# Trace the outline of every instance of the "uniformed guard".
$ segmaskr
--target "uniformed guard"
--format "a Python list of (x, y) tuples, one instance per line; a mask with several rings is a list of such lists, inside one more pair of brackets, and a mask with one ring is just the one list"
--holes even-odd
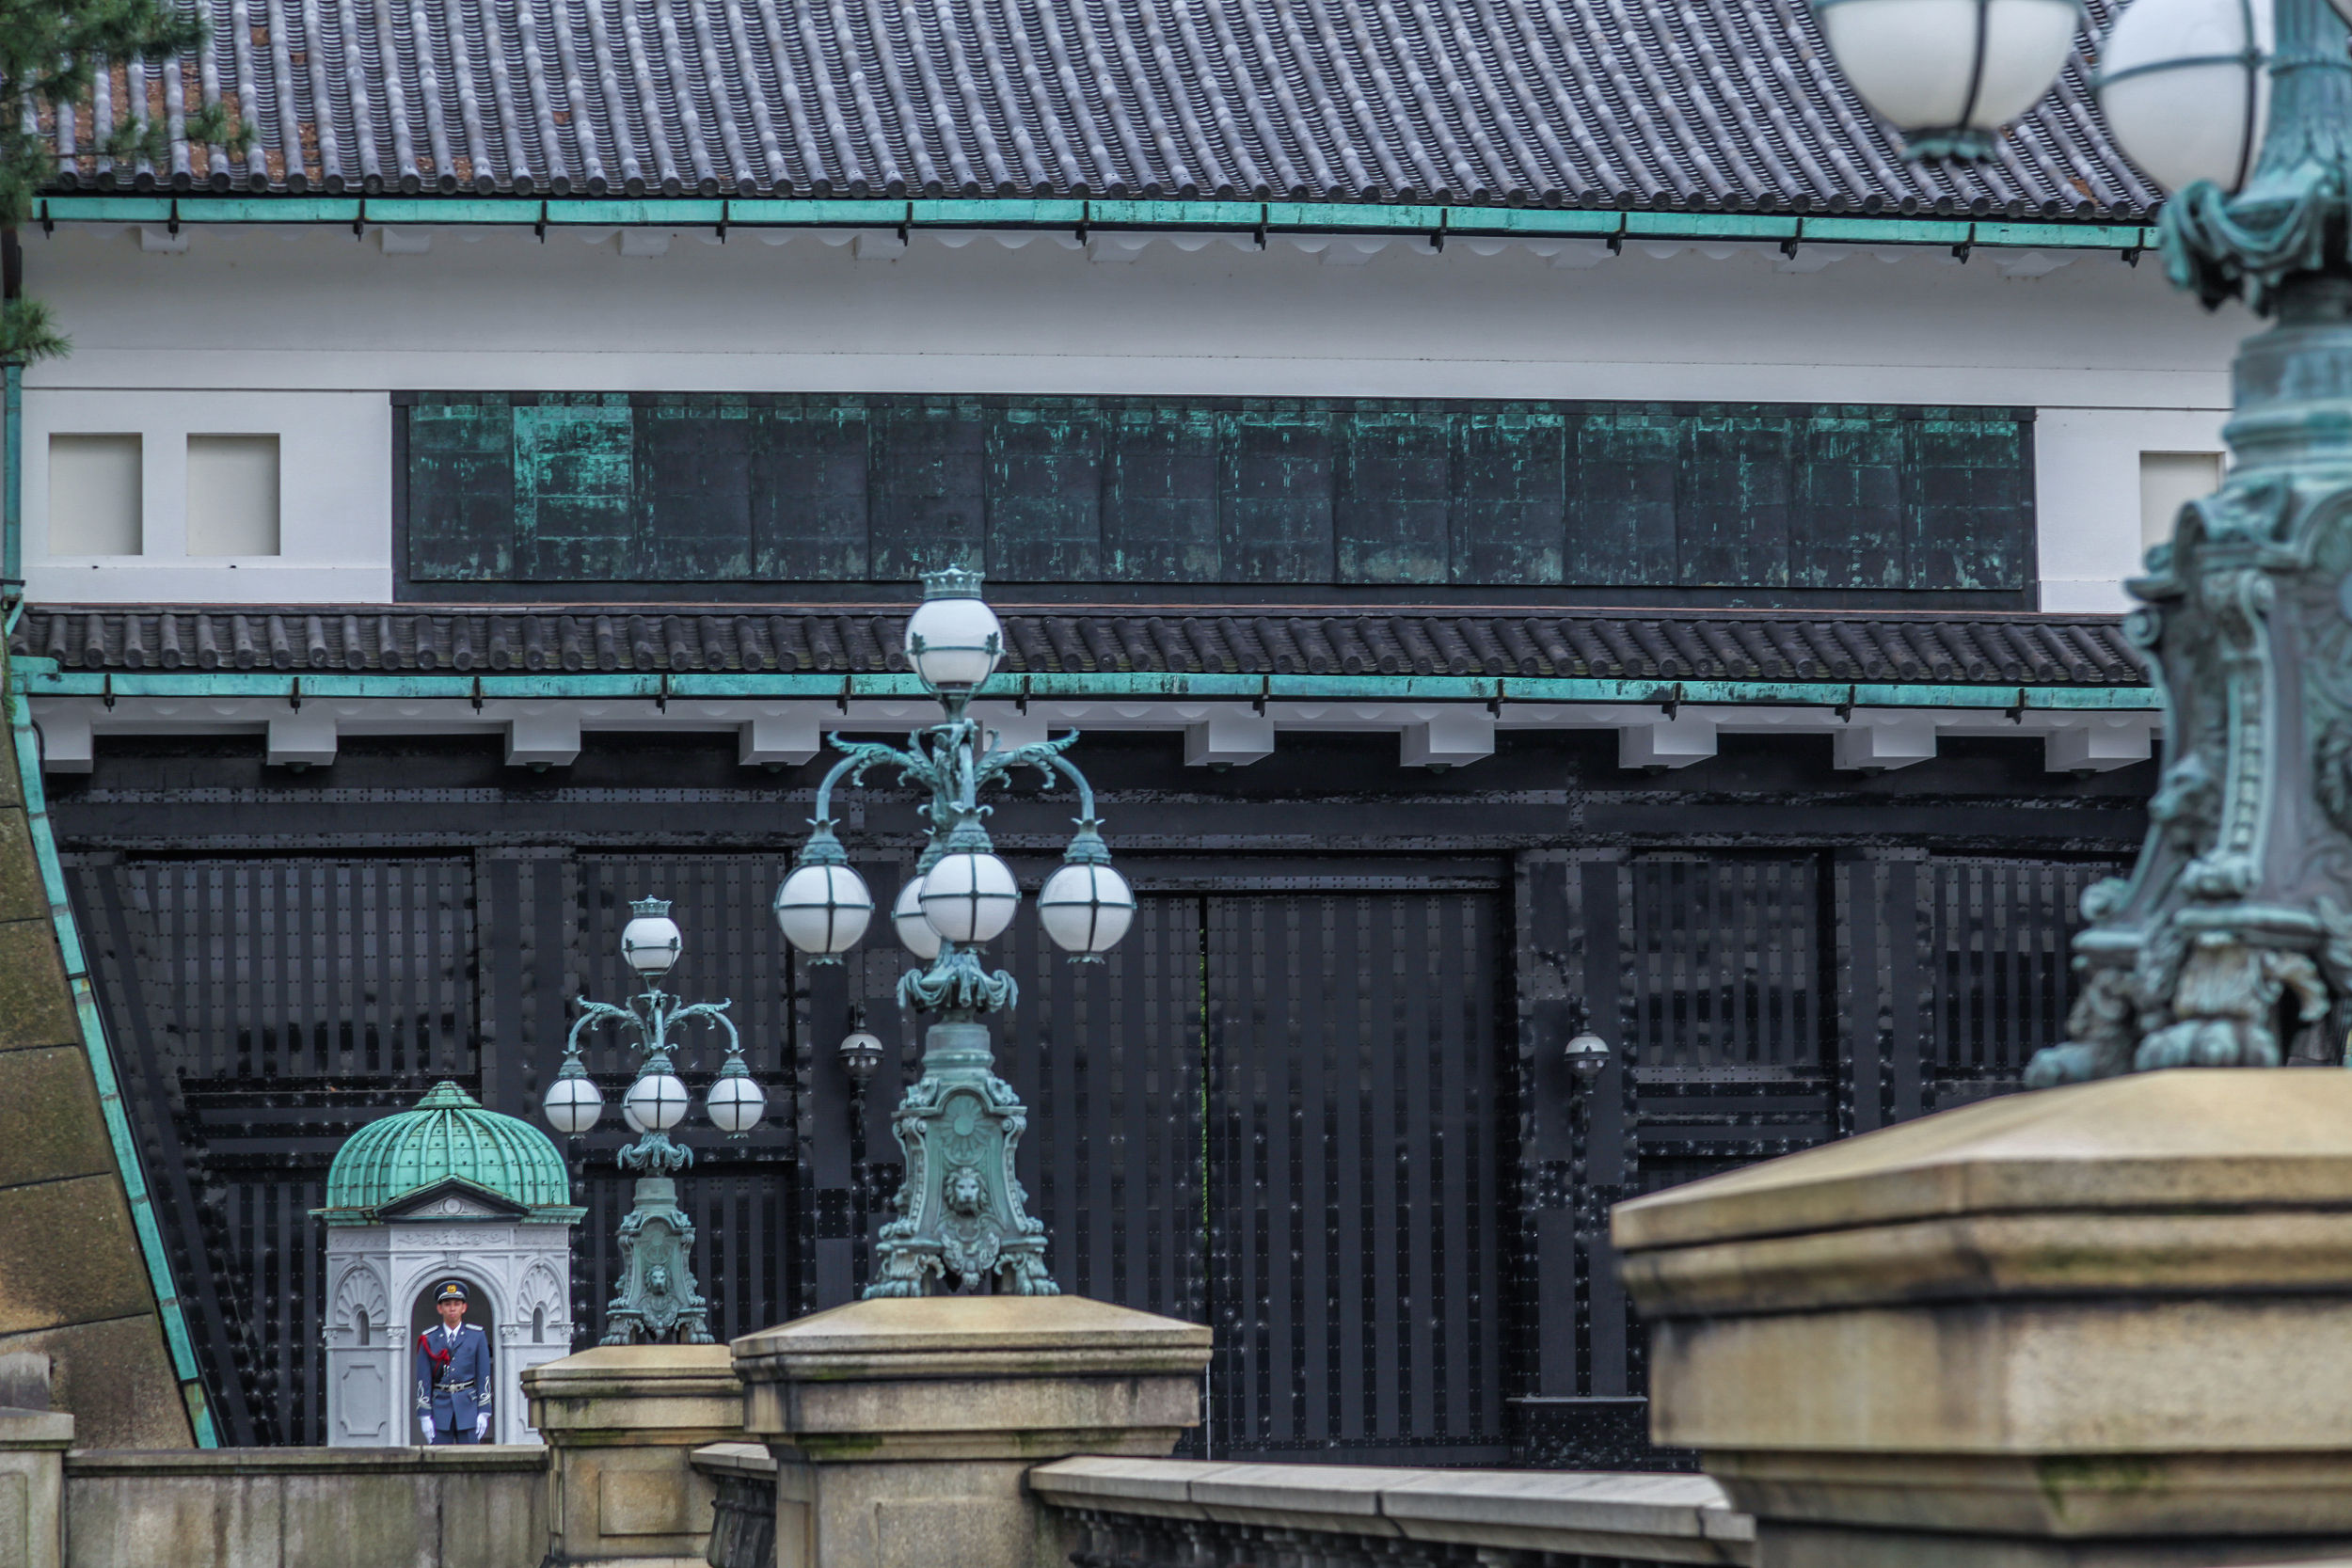
[(416, 1407), (425, 1444), (485, 1442), (490, 1422), (493, 1392), (492, 1351), (485, 1332), (463, 1322), (470, 1297), (464, 1282), (451, 1278), (440, 1283), (432, 1294), (443, 1326), (420, 1333), (414, 1360)]

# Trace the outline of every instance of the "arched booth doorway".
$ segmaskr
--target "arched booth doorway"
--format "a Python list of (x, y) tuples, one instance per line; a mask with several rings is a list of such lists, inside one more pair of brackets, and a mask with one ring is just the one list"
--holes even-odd
[(487, 1334), (493, 1346), (494, 1366), (499, 1375), (493, 1407), (494, 1418), (490, 1436), (493, 1441), (517, 1440), (502, 1435), (510, 1430), (504, 1407), (507, 1385), (512, 1382), (519, 1400), (519, 1368), (512, 1380), (507, 1375), (492, 1292), (469, 1270), (453, 1269), (427, 1275), (415, 1284), (404, 1365), (410, 1369), (401, 1386), (408, 1418), (407, 1442), (414, 1444), (422, 1442), (421, 1416), (414, 1410), (413, 1383), (414, 1348), (421, 1334), (438, 1325), (439, 1318), (433, 1295), (443, 1279), (458, 1279), (467, 1286), (469, 1298), (465, 1323)]
[[(332, 1446), (405, 1446), (422, 1440), (414, 1407), (413, 1359), (418, 1335), (438, 1322), (430, 1292), (442, 1279), (460, 1278), (469, 1290), (467, 1322), (490, 1335), (495, 1370), (492, 1441), (536, 1443), (519, 1391), (523, 1370), (570, 1354), (570, 1232), (585, 1211), (571, 1205), (567, 1171), (550, 1138), (526, 1122), (485, 1110), (456, 1084), (443, 1081), (412, 1108), (370, 1124), (347, 1140), (329, 1171), (326, 1205), (313, 1212), (328, 1226), (328, 1437)], [(406, 1332), (387, 1332), (405, 1320)]]

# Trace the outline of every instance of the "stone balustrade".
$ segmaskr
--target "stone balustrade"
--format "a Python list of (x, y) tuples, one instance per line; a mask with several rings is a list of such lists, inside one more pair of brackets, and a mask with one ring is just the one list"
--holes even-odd
[[(1193, 1568), (1203, 1563), (1248, 1561), (1264, 1568), (1661, 1568), (1669, 1564), (1755, 1564), (1755, 1521), (1729, 1508), (1715, 1483), (1699, 1476), (1613, 1473), (1442, 1471), (1291, 1464), (1215, 1464), (1126, 1457), (1077, 1457), (1035, 1466), (1027, 1472), (1025, 1493), (1044, 1507), (1073, 1561), (1082, 1568)], [(716, 1568), (766, 1568), (774, 1561), (774, 1459), (756, 1444), (723, 1444), (696, 1450), (692, 1465), (716, 1484), (719, 1499), (709, 1561)]]
[(1202, 1562), (1248, 1561), (1264, 1568), (1404, 1568), (1460, 1564), (1490, 1568), (1631, 1568), (1658, 1564), (1754, 1564), (1756, 1536), (1753, 1519), (1731, 1509), (1714, 1482), (1699, 1475), (1425, 1470), (1295, 1464), (1229, 1464), (1086, 1456), (1041, 1466), (1029, 1472), (1028, 1489), (1065, 1521), (1079, 1568), (1188, 1568)]
[(396, 1449), (298, 1448), (195, 1450), (78, 1450), (63, 1456), (63, 1561), (67, 1568), (120, 1568), (147, 1564), (189, 1568), (318, 1568), (400, 1563), (405, 1568), (528, 1568), (540, 1561), (548, 1544), (547, 1449), (534, 1445)]

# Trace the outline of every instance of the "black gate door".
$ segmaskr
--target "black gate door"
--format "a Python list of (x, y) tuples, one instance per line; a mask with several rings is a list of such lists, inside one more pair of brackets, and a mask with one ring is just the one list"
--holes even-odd
[[(1518, 974), (1522, 1075), (1528, 1086), (1529, 1325), (1521, 1454), (1579, 1465), (1645, 1463), (1644, 1334), (1620, 1285), (1608, 1238), (1609, 1210), (1617, 1201), (2014, 1088), (2032, 1051), (2060, 1039), (2072, 991), (2068, 945), (2084, 889), (2123, 867), (2107, 859), (1948, 856), (1914, 848), (1692, 851), (1600, 849), (1536, 853), (1521, 862)], [(1590, 1027), (1612, 1046), (1611, 1067), (1589, 1086), (1575, 1084), (1560, 1056), (1568, 1036)]]
[[(886, 1117), (915, 1065), (912, 1024), (891, 995), (905, 960), (883, 936), (838, 966), (799, 965), (785, 949), (765, 907), (784, 863), (756, 855), (651, 855), (499, 847), (469, 855), (73, 857), (71, 886), (206, 1380), (232, 1443), (316, 1443), (324, 1440), (323, 1229), (312, 1218), (333, 1154), (349, 1133), (452, 1077), (495, 1110), (531, 1117), (558, 1064), (575, 997), (616, 998), (626, 981), (614, 946), (631, 897), (670, 897), (688, 939), (672, 985), (693, 999), (728, 997), (771, 1117), (743, 1141), (690, 1127), (697, 1160), (680, 1194), (699, 1230), (695, 1259), (723, 1338), (851, 1298), (866, 1278), (868, 1241), (899, 1172)], [(1002, 958), (1023, 984), (1001, 1058), (1033, 1113), (1021, 1172), (1052, 1238), (1048, 1263), (1064, 1290), (1216, 1325), (1217, 1343), (1196, 1453), (1454, 1463), (1502, 1462), (1516, 1095), (1499, 1047), (1506, 932), (1497, 890), (1398, 878), (1345, 890), (1236, 892), (1230, 869), (1208, 890), (1147, 894), (1131, 938), (1103, 965), (1069, 965), (1021, 921)], [(601, 1323), (628, 1183), (611, 1160), (628, 1135), (614, 1118), (572, 1147), (576, 1186), (590, 1212), (575, 1241), (574, 1317), (584, 1343)], [(893, 1053), (861, 1101), (837, 1064), (839, 1038), (862, 1020)], [(615, 1101), (633, 1062), (606, 1030), (587, 1037), (590, 1069)], [(717, 1066), (719, 1037), (696, 1036), (686, 1055), (695, 1074)], [(895, 894), (898, 867), (863, 866), (880, 896)]]

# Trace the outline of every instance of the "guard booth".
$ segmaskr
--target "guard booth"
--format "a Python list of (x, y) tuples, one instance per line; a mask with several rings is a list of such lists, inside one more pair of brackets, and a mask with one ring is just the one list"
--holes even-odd
[(489, 1335), (496, 1369), (491, 1439), (502, 1443), (536, 1442), (521, 1395), (522, 1370), (571, 1353), (571, 1232), (585, 1211), (571, 1205), (568, 1174), (552, 1140), (529, 1123), (486, 1110), (453, 1082), (443, 1081), (412, 1108), (372, 1122), (347, 1139), (329, 1168), (326, 1205), (312, 1212), (326, 1225), (329, 1293), (326, 1328), (327, 1442), (331, 1446), (405, 1446), (421, 1441), (410, 1386), (416, 1335), (438, 1321), (429, 1292), (442, 1278), (461, 1278), (471, 1295), (467, 1321)]

